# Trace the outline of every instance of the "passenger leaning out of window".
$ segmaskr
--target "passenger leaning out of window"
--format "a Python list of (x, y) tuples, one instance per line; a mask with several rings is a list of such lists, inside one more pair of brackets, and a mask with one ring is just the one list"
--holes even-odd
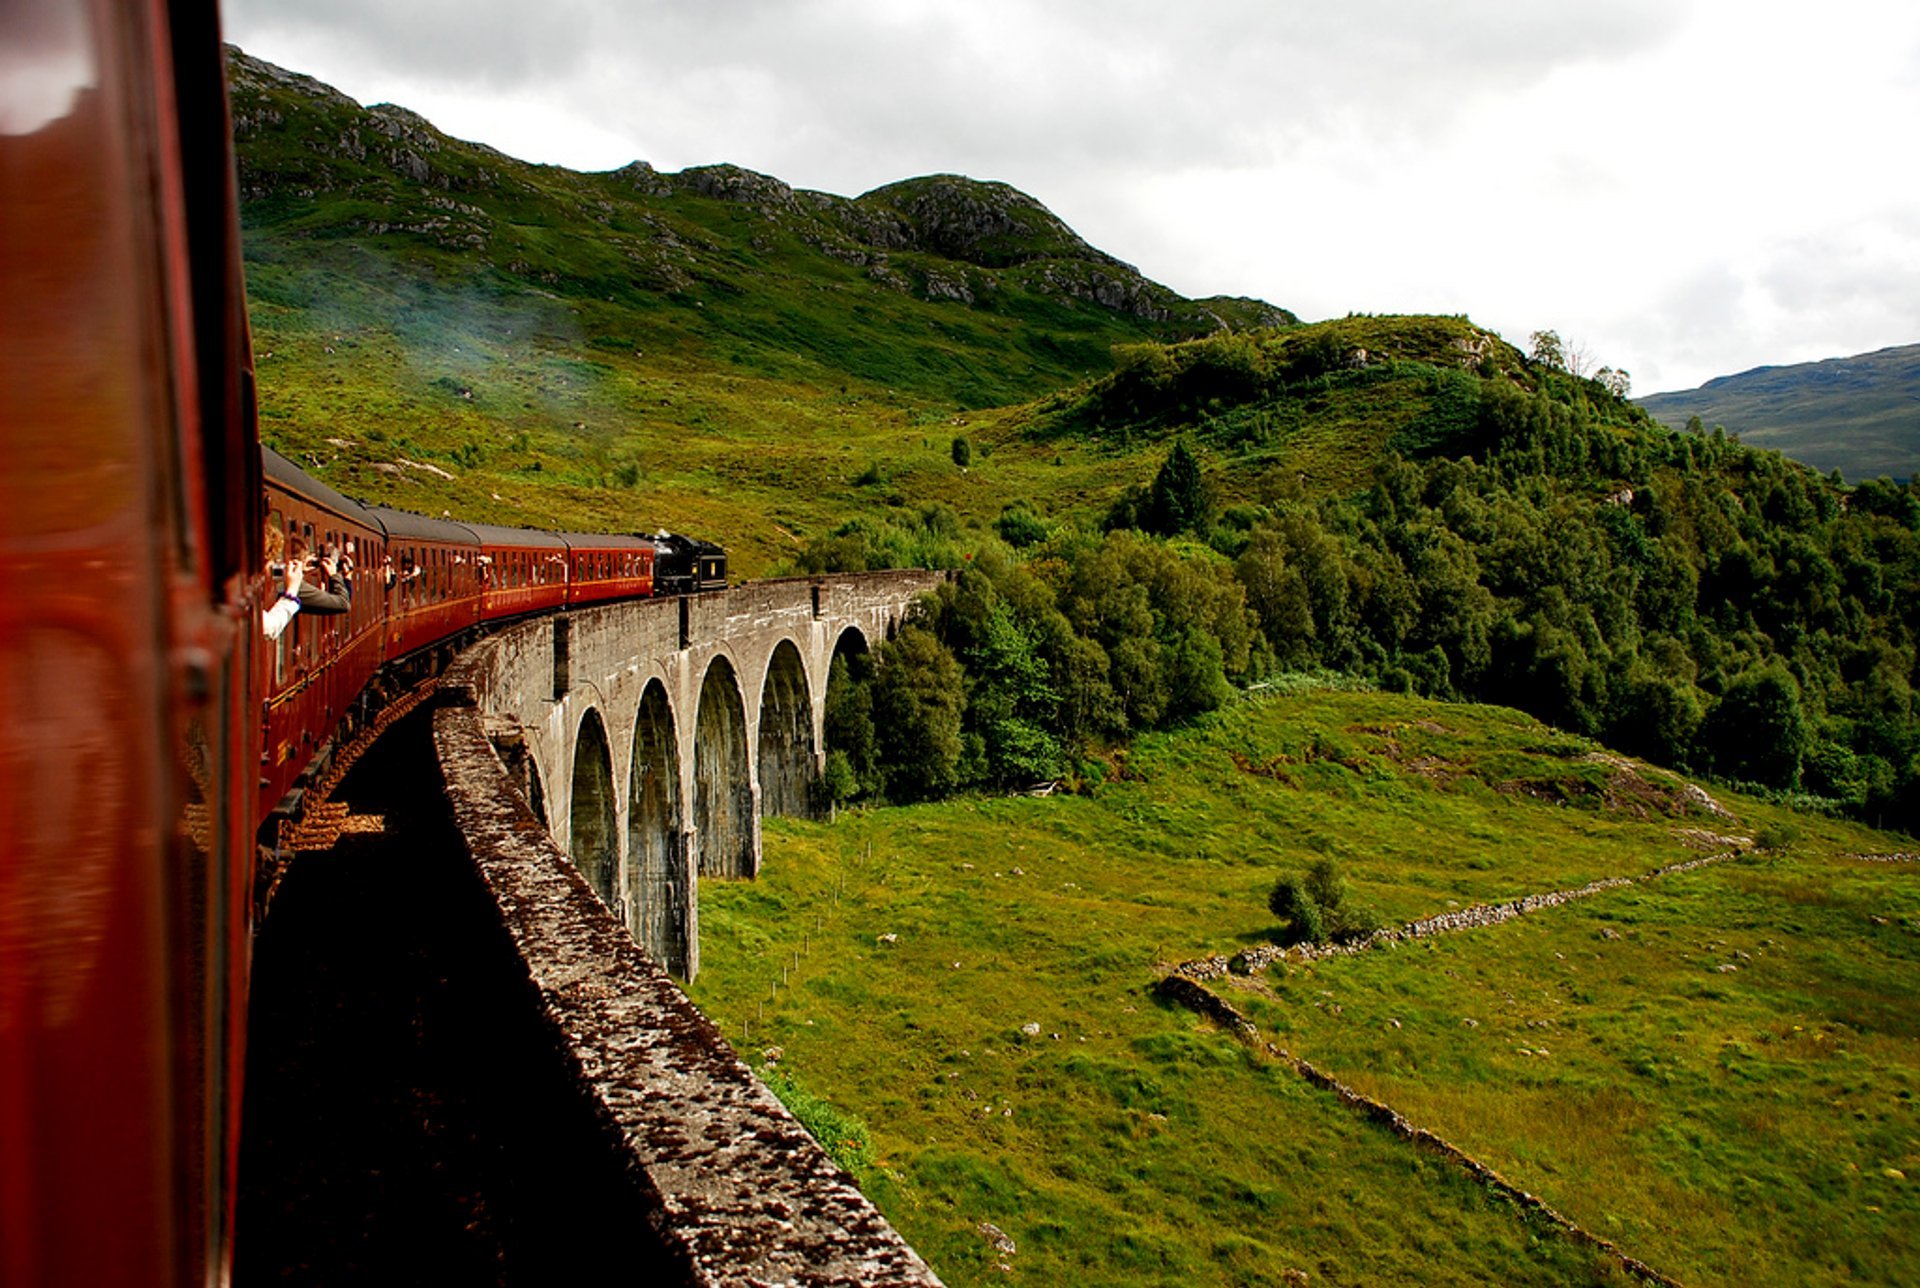
[(296, 536), (290, 541), (289, 578), (295, 565), (303, 567), (303, 576), (297, 591), (301, 612), (318, 615), (347, 613), (351, 605), (351, 588), (341, 574), (338, 552), (330, 545), (320, 555), (314, 555), (303, 538)]
[(299, 566), (288, 567), (284, 564), (285, 536), (279, 527), (269, 524), (265, 530), (265, 548), (269, 579), (285, 574), (286, 583), (262, 614), (263, 630), (268, 640), (277, 640), (300, 609), (299, 589), (303, 580), (304, 568)]

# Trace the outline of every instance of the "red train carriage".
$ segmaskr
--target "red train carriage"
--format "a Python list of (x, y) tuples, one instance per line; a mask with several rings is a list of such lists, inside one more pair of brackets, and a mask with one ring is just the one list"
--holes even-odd
[(568, 543), (556, 534), (484, 524), (464, 524), (482, 546), (482, 616), (491, 621), (557, 608), (567, 602)]
[[(358, 504), (257, 445), (221, 43), (215, 6), (162, 0), (37, 0), (6, 33), (24, 89), (0, 135), (0, 336), (0, 413), (10, 453), (0, 477), (0, 1283), (185, 1285), (225, 1282), (229, 1272), (256, 836), (264, 818), (387, 672), (452, 648), (487, 620), (654, 591), (656, 543), (645, 538), (474, 527)], [(264, 640), (261, 615), (278, 588), (262, 553), (267, 530), (353, 554), (352, 608), (342, 616), (298, 615), (276, 643)], [(675, 580), (689, 590), (724, 580), (724, 552), (711, 546)]]
[(351, 560), (351, 609), (343, 615), (296, 614), (277, 640), (263, 643), (256, 691), (264, 693), (265, 754), (259, 778), (263, 811), (281, 801), (385, 658), (385, 609), (381, 575), (386, 553), (386, 534), (368, 508), (309, 477), (279, 454), (263, 449), (267, 541), (286, 550), (335, 551)]
[(560, 533), (568, 547), (569, 584), (568, 603), (576, 605), (618, 598), (652, 595), (654, 584), (655, 543), (648, 538), (602, 534)]
[[(465, 525), (382, 507), (369, 507), (369, 513), (384, 529), (393, 574), (384, 591), (386, 655), (391, 660), (463, 634), (480, 623), (482, 612), (481, 557), (484, 552), (479, 538)], [(379, 572), (385, 582), (385, 566)]]
[(259, 631), (260, 490), (221, 50), (215, 6), (43, 0), (6, 11), (10, 116), (0, 128), (0, 418), (8, 449), (0, 474), (0, 1281), (9, 1284), (204, 1284), (225, 1279), (238, 1125), (258, 720), (248, 692)]

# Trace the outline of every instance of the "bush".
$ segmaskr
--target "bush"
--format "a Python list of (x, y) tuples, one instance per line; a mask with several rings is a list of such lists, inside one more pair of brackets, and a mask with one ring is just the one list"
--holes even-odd
[(1268, 908), (1281, 922), (1279, 942), (1290, 945), (1302, 943), (1323, 944), (1329, 942), (1345, 944), (1359, 941), (1379, 928), (1380, 919), (1372, 909), (1351, 899), (1342, 875), (1333, 860), (1324, 858), (1314, 861), (1304, 880), (1290, 876), (1281, 878), (1268, 894)]
[(1014, 503), (1004, 508), (995, 525), (997, 531), (1003, 540), (1016, 549), (1023, 549), (1045, 540), (1049, 534), (1045, 523), (1022, 503)]
[(1267, 898), (1269, 909), (1281, 922), (1280, 942), (1289, 944), (1325, 942), (1326, 934), (1320, 907), (1303, 889), (1295, 877), (1283, 877), (1275, 885)]
[(951, 457), (955, 464), (963, 469), (969, 467), (972, 457), (972, 448), (968, 439), (963, 436), (954, 436), (951, 445)]

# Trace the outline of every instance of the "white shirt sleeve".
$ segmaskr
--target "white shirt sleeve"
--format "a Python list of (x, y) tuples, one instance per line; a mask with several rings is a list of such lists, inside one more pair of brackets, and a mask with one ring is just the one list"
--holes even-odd
[(263, 612), (263, 629), (267, 639), (276, 641), (299, 610), (299, 604), (297, 600), (282, 596), (277, 598), (272, 606)]

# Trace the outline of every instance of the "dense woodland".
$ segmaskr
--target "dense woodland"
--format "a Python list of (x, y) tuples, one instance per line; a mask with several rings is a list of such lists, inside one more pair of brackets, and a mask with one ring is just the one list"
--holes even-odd
[[(1101, 773), (1100, 752), (1137, 730), (1182, 721), (1275, 671), (1329, 669), (1401, 691), (1506, 704), (1665, 765), (1754, 785), (1886, 824), (1920, 827), (1920, 732), (1913, 697), (1920, 604), (1920, 495), (1884, 480), (1851, 487), (1716, 432), (1667, 432), (1601, 383), (1544, 363), (1448, 365), (1404, 356), (1352, 365), (1324, 333), (1288, 349), (1242, 336), (1146, 351), (1062, 410), (1050, 431), (1122, 438), (1176, 429), (1157, 479), (1120, 497), (1101, 532), (1046, 524), (1018, 505), (1001, 517), (998, 540), (971, 549), (953, 517), (931, 508), (907, 525), (859, 521), (816, 543), (807, 563), (816, 569), (907, 561), (965, 567), (876, 658), (841, 664), (830, 695), (831, 794), (902, 800)], [(1298, 489), (1258, 504), (1216, 505), (1207, 471), (1298, 420), (1302, 403), (1385, 381), (1422, 385), (1421, 411), (1396, 430), (1367, 487), (1314, 499)]]

